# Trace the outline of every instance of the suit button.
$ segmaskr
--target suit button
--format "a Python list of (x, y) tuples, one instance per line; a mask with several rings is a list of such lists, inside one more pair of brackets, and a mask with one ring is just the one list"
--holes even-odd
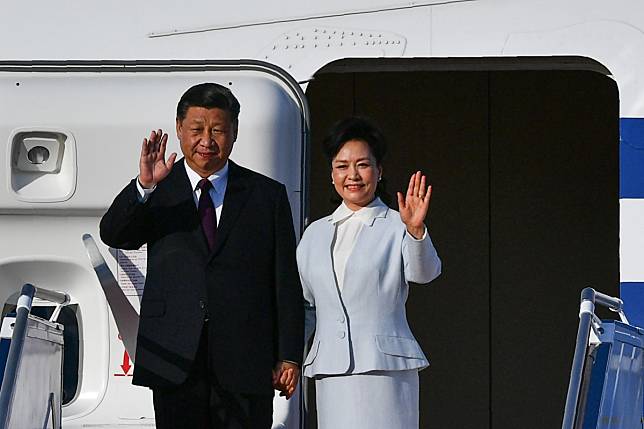
[(339, 316), (337, 319), (338, 322), (340, 323), (344, 323), (345, 320), (343, 316)]
[(338, 331), (337, 334), (338, 338), (343, 339), (345, 336), (345, 332), (343, 331)]
[(204, 317), (204, 321), (207, 322), (209, 321), (209, 314), (207, 306), (204, 300), (199, 300), (199, 306), (203, 313)]

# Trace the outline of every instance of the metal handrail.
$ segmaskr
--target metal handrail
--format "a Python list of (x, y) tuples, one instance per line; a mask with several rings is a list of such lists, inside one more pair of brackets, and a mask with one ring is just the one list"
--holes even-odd
[(598, 320), (596, 315), (594, 314), (595, 304), (604, 306), (615, 312), (619, 313), (621, 320), (628, 323), (623, 311), (623, 301), (618, 298), (609, 296), (588, 287), (581, 291), (581, 298), (579, 318), (580, 318), (572, 367), (570, 381), (567, 394), (562, 429), (574, 429), (577, 416), (577, 410), (583, 375), (586, 350), (590, 336), (590, 330), (595, 322)]
[(68, 294), (56, 291), (49, 290), (40, 288), (36, 288), (35, 297), (44, 300), (57, 304), (62, 305), (66, 305), (70, 303), (70, 298)]
[(24, 343), (27, 335), (28, 319), (32, 306), (34, 297), (55, 303), (61, 306), (70, 303), (70, 298), (67, 294), (38, 288), (30, 284), (26, 284), (22, 287), (20, 296), (17, 303), (16, 316), (2, 384), (0, 391), (0, 429), (7, 429), (17, 378), (17, 373), (20, 365)]
[(107, 301), (111, 310), (121, 338), (125, 348), (132, 361), (136, 362), (136, 346), (139, 321), (139, 315), (123, 292), (112, 272), (107, 265), (94, 240), (90, 234), (83, 234), (82, 239), (91, 263), (94, 269)]

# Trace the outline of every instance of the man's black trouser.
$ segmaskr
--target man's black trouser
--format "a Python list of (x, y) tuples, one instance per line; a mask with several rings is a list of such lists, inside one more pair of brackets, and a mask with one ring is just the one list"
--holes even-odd
[(160, 388), (153, 388), (153, 399), (157, 429), (270, 429), (272, 425), (272, 409), (273, 397), (269, 395), (246, 395), (227, 391), (220, 386), (213, 372), (209, 369), (208, 358), (207, 324), (203, 330), (198, 351), (190, 373), (186, 381), (182, 384), (177, 386)]

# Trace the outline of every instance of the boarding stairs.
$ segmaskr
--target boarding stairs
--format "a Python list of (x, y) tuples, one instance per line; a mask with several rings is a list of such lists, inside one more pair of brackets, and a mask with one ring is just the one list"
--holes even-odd
[[(10, 428), (21, 429), (59, 429), (62, 425), (62, 383), (64, 342), (63, 337), (63, 325), (56, 322), (62, 308), (70, 302), (69, 295), (62, 293), (39, 288), (29, 284), (24, 284), (17, 300), (15, 313), (10, 313), (3, 318), (0, 336), (0, 367), (3, 372), (0, 390), (0, 429)], [(49, 321), (31, 314), (34, 299), (56, 304)]]
[[(586, 287), (582, 292), (579, 317), (580, 320), (564, 414), (562, 429), (644, 429), (644, 404), (643, 400), (644, 376), (644, 329), (630, 325), (623, 310), (623, 302), (618, 298), (611, 297)], [(620, 320), (600, 320), (595, 313), (595, 308), (599, 305), (608, 308), (619, 315)]]

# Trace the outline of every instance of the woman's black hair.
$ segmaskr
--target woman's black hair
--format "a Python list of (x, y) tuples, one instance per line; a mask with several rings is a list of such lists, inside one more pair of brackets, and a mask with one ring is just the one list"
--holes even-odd
[[(331, 128), (323, 141), (323, 151), (330, 166), (332, 161), (345, 143), (351, 140), (360, 140), (367, 143), (379, 167), (381, 166), (387, 150), (387, 145), (384, 135), (378, 126), (370, 118), (354, 116), (338, 121)], [(382, 177), (377, 186), (375, 195), (380, 198), (385, 204), (389, 205), (391, 201), (391, 196), (385, 191), (385, 178)]]

